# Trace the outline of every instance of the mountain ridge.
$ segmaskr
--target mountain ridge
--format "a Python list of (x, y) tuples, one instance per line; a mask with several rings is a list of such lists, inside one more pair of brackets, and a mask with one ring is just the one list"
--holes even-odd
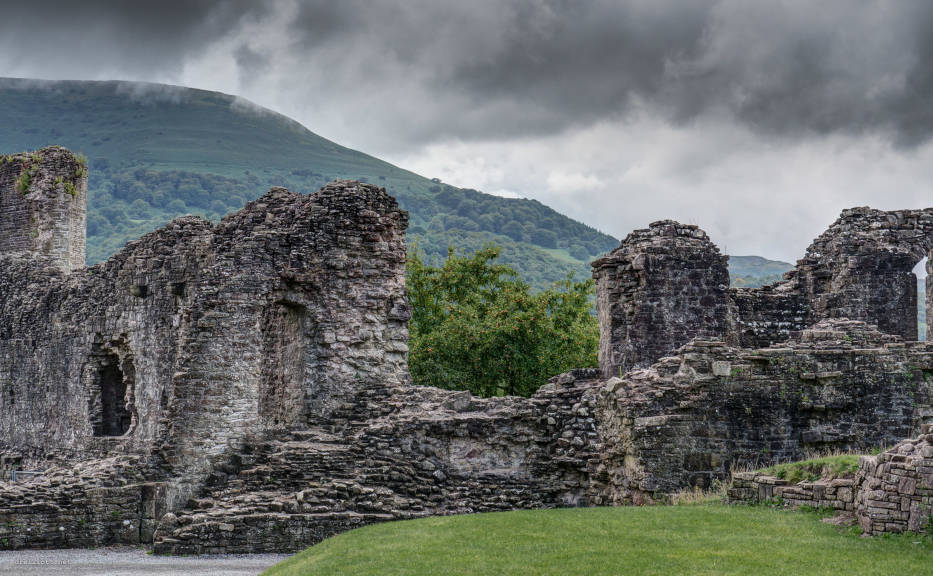
[(618, 239), (571, 219), (534, 200), (503, 198), (468, 189), (457, 188), (422, 176), (321, 137), (294, 120), (232, 95), (178, 86), (120, 81), (55, 81), (0, 78), (0, 151), (11, 153), (59, 144), (86, 155), (90, 162), (88, 230), (88, 263), (97, 263), (117, 251), (123, 244), (167, 223), (171, 218), (190, 213), (216, 220), (262, 194), (270, 186), (284, 186), (306, 194), (337, 178), (361, 179), (385, 187), (411, 215), (410, 240), (430, 260), (441, 260), (450, 246), (471, 251), (491, 242), (502, 247), (502, 261), (515, 267), (532, 284), (541, 288), (573, 272), (578, 279), (589, 277), (589, 261), (616, 246)]
[[(303, 193), (313, 192), (334, 178), (360, 179), (384, 186), (411, 215), (410, 244), (430, 261), (440, 262), (450, 245), (460, 251), (472, 252), (491, 242), (502, 247), (501, 261), (516, 268), (530, 284), (541, 289), (572, 272), (577, 280), (590, 277), (589, 262), (616, 247), (620, 240), (561, 214), (536, 200), (498, 197), (468, 188), (459, 188), (423, 176), (319, 136), (294, 119), (233, 95), (175, 85), (122, 81), (38, 80), (0, 77), (0, 152), (14, 153), (59, 144), (86, 155), (90, 162), (88, 217), (88, 264), (99, 263), (125, 244), (183, 214), (197, 214), (216, 221), (224, 214), (238, 209), (273, 186), (284, 186)], [(732, 256), (729, 264), (733, 281), (749, 287), (775, 281), (790, 264), (754, 256)]]

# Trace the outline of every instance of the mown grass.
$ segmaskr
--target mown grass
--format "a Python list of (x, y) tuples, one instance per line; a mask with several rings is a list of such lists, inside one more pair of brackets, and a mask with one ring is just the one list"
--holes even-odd
[(823, 478), (851, 478), (857, 470), (859, 456), (854, 454), (836, 454), (795, 462), (779, 464), (761, 470), (762, 473), (772, 475), (785, 480), (789, 483), (793, 484), (803, 481), (814, 481)]
[(703, 504), (688, 506), (630, 507), (523, 511), (421, 519), (368, 526), (328, 539), (264, 572), (268, 576), (282, 576), (338, 574), (367, 575), (494, 575), (498, 574), (521, 575), (661, 575), (682, 574), (705, 575), (803, 575), (844, 574), (848, 576), (930, 574), (933, 563), (933, 540), (914, 535), (880, 538), (861, 538), (854, 529), (841, 530), (821, 522), (815, 513), (779, 511), (764, 507)]

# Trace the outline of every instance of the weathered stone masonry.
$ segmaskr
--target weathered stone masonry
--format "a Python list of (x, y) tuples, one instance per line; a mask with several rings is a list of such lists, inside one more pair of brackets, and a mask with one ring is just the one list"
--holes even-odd
[(85, 267), (85, 237), (87, 182), (87, 169), (85, 164), (69, 152), (61, 148), (48, 148), (37, 153), (0, 156), (0, 254), (5, 255), (49, 259), (51, 266), (67, 272)]
[[(605, 378), (633, 368), (645, 368), (694, 337), (717, 337), (735, 345), (754, 349), (781, 342), (821, 320), (834, 318), (860, 320), (877, 325), (883, 332), (898, 335), (907, 340), (917, 340), (917, 290), (913, 267), (933, 250), (933, 209), (884, 212), (867, 208), (845, 209), (839, 219), (810, 245), (803, 260), (777, 284), (756, 289), (728, 289), (727, 259), (699, 228), (668, 221), (656, 222), (647, 229), (634, 231), (612, 253), (594, 262), (594, 276), (597, 281), (597, 307), (601, 325), (600, 366)], [(930, 296), (922, 295), (930, 308)]]
[[(862, 449), (913, 435), (931, 414), (931, 352), (927, 345), (904, 341), (911, 294), (902, 269), (928, 249), (926, 211), (847, 211), (782, 284), (756, 291), (729, 291), (725, 259), (699, 228), (665, 221), (635, 233), (597, 264), (601, 368), (557, 376), (531, 398), (475, 399), (468, 393), (413, 387), (407, 371), (408, 305), (404, 284), (406, 215), (382, 189), (356, 182), (338, 181), (307, 197), (277, 188), (214, 226), (200, 218), (183, 217), (133, 243), (101, 266), (82, 268), (84, 183), (79, 161), (62, 149), (49, 149), (0, 164), (0, 224), (12, 231), (0, 252), (0, 469), (41, 469), (42, 477), (0, 485), (0, 548), (94, 546), (115, 543), (152, 543), (158, 553), (293, 551), (353, 526), (392, 519), (488, 510), (637, 503), (662, 500), (673, 491), (726, 478), (732, 464), (792, 459), (818, 448)], [(28, 191), (16, 190), (23, 171), (32, 169)], [(846, 315), (883, 325), (880, 330)]]
[(720, 255), (718, 249), (698, 227), (669, 221), (654, 222), (648, 229), (633, 231), (617, 249), (592, 264), (597, 282), (597, 306), (600, 323), (600, 367), (604, 377), (618, 376), (634, 368), (643, 368), (697, 336), (722, 336), (728, 331), (729, 279), (726, 256)]

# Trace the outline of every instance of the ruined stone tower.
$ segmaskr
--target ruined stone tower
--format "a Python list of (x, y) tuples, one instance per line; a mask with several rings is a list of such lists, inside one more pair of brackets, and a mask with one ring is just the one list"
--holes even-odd
[(599, 367), (606, 378), (634, 368), (646, 367), (696, 336), (724, 336), (728, 329), (729, 292), (728, 256), (721, 255), (718, 249), (698, 227), (666, 220), (653, 223), (646, 229), (634, 231), (611, 253), (593, 263), (597, 289), (597, 309), (600, 325)]
[(85, 163), (69, 151), (59, 147), (49, 147), (34, 153), (0, 156), (0, 254), (37, 260), (48, 260), (50, 265), (66, 273), (85, 267), (85, 242), (87, 171)]

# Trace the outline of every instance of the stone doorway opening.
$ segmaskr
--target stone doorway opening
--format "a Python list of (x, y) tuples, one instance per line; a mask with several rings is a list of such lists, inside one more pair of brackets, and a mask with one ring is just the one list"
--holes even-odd
[(131, 430), (134, 418), (135, 372), (132, 357), (126, 353), (121, 354), (119, 348), (95, 344), (85, 371), (85, 380), (88, 393), (88, 413), (94, 437), (117, 437), (126, 435)]
[(928, 257), (924, 257), (912, 270), (917, 279), (917, 297), (918, 341), (925, 341), (927, 333), (926, 318), (927, 320), (927, 293), (926, 289)]

